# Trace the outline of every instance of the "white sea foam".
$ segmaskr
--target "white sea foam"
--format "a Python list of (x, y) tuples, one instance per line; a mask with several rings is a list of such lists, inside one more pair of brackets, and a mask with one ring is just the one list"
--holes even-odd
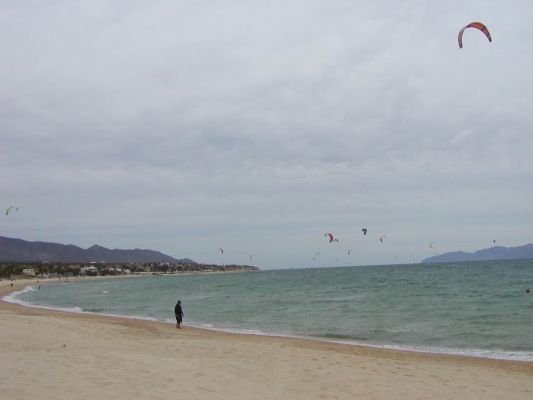
[(261, 336), (280, 337), (294, 338), (309, 339), (313, 339), (308, 337), (298, 336), (286, 334), (279, 334), (271, 332), (266, 332), (256, 329), (247, 329), (229, 328), (219, 327), (208, 323), (204, 323), (192, 322), (185, 325), (195, 328), (203, 329), (218, 332), (230, 333)]
[(216, 331), (241, 334), (288, 338), (310, 340), (356, 346), (368, 347), (421, 353), (440, 354), (462, 356), (472, 357), (504, 360), (533, 362), (533, 352), (513, 352), (501, 350), (465, 349), (448, 348), (415, 346), (405, 346), (370, 344), (363, 342), (339, 340), (330, 340), (330, 339), (296, 335), (276, 333), (269, 333), (258, 330), (230, 329), (228, 328), (216, 328), (211, 325), (205, 324), (195, 324), (194, 327)]
[[(286, 338), (309, 340), (332, 343), (355, 346), (378, 348), (393, 350), (423, 353), (452, 355), (503, 360), (533, 362), (533, 352), (528, 352), (497, 350), (471, 349), (447, 348), (440, 347), (387, 345), (383, 344), (371, 344), (364, 342), (349, 340), (337, 340), (317, 337), (313, 337), (283, 333), (267, 332), (254, 329), (241, 329), (217, 327), (211, 324), (201, 323), (188, 323), (187, 326), (218, 332), (263, 336)], [(169, 322), (174, 322), (170, 319)]]
[(521, 361), (526, 361), (530, 362), (533, 361), (533, 352), (523, 352), (515, 351), (495, 350), (473, 349), (445, 348), (439, 347), (409, 346), (384, 345), (372, 346), (373, 347), (378, 347), (388, 349), (437, 354), (441, 354), (456, 355), (472, 357), (495, 359)]
[(100, 313), (88, 311), (83, 310), (81, 307), (75, 306), (71, 307), (49, 306), (41, 305), (28, 302), (17, 298), (18, 294), (19, 295), (36, 289), (29, 286), (20, 291), (14, 292), (8, 295), (4, 296), (1, 300), (11, 303), (21, 305), (32, 308), (36, 308), (49, 310), (58, 311), (96, 315), (131, 319), (153, 321), (158, 321), (156, 318), (139, 315), (133, 315), (131, 316), (118, 314), (106, 313)]
[[(20, 300), (16, 297), (24, 293), (29, 293), (27, 292), (35, 291), (35, 287), (33, 286), (28, 286), (23, 289), (19, 291), (12, 292), (6, 296), (2, 297), (2, 300), (11, 303), (19, 304), (23, 304), (22, 300)], [(30, 305), (29, 303), (26, 305)]]
[(27, 286), (25, 289), (17, 292), (12, 293), (3, 297), (2, 300), (10, 303), (22, 305), (28, 307), (44, 309), (62, 311), (77, 313), (84, 312), (81, 308), (76, 306), (70, 307), (54, 307), (35, 304), (19, 299), (15, 296), (32, 290), (26, 290), (31, 288)]

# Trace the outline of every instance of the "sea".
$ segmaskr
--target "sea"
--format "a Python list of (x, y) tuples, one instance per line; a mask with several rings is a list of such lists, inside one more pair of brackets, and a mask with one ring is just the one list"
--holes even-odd
[(271, 270), (254, 272), (128, 277), (122, 279), (96, 280), (86, 279), (29, 287), (4, 299), (27, 305), (85, 313), (94, 313), (160, 321), (174, 324), (174, 304), (181, 299), (184, 313), (184, 325), (247, 334), (300, 337), (341, 343), (425, 352), (466, 355), (498, 359), (533, 361), (533, 260), (439, 264), (394, 265)]

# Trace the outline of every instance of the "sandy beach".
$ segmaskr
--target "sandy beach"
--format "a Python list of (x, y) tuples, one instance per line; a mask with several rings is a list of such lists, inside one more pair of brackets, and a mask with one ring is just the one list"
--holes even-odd
[[(21, 306), (0, 301), (0, 391), (2, 399), (168, 399), (173, 398), (196, 399), (482, 399), (533, 399), (533, 363), (507, 361), (387, 350), (296, 339), (220, 333), (187, 327), (179, 330), (170, 324), (110, 317), (76, 314)], [(13, 290), (19, 290), (30, 281), (17, 281), (12, 288), (7, 280), (0, 283), (0, 298)]]

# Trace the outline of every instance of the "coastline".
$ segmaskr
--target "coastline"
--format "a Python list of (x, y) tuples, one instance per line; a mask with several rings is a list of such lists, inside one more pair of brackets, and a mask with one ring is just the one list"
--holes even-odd
[[(212, 332), (220, 332), (232, 334), (263, 336), (317, 341), (369, 348), (430, 354), (480, 358), (486, 359), (515, 361), (533, 363), (533, 351), (518, 351), (477, 348), (461, 348), (398, 344), (372, 343), (341, 338), (337, 339), (330, 337), (311, 336), (283, 333), (255, 328), (244, 329), (240, 328), (215, 326), (208, 322), (188, 321), (186, 326)], [(219, 272), (186, 272), (178, 274), (154, 274), (116, 275), (81, 277), (41, 279), (31, 278), (21, 279), (19, 282), (25, 289), (14, 291), (12, 294), (24, 292), (31, 287), (35, 288), (37, 284), (42, 285), (56, 283), (61, 284), (79, 282), (86, 280), (95, 281), (122, 279), (133, 277), (152, 277), (156, 275), (161, 278), (172, 277), (179, 275), (219, 274)], [(163, 318), (149, 317), (141, 314), (123, 315), (119, 313), (115, 313), (83, 310), (78, 307), (58, 306), (47, 306), (34, 304), (13, 298), (9, 295), (0, 297), (5, 301), (24, 306), (49, 310), (80, 314), (143, 320), (175, 325), (174, 318)]]
[[(424, 353), (359, 346), (306, 339), (232, 333), (187, 327), (179, 331), (169, 323), (34, 308), (0, 301), (0, 350), (2, 358), (0, 390), (11, 398), (39, 397), (44, 398), (98, 398), (104, 389), (115, 397), (167, 398), (179, 392), (199, 399), (228, 398), (352, 398), (357, 395), (375, 399), (422, 398), (490, 398), (522, 399), (533, 395), (533, 363), (462, 356)], [(36, 284), (37, 280), (15, 281), (13, 288), (8, 280), (0, 283), (0, 297)]]

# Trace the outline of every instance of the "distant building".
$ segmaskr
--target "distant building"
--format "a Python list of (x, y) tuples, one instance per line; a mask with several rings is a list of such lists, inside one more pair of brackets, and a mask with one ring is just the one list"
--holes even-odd
[(35, 269), (33, 268), (24, 268), (22, 271), (23, 275), (31, 276), (35, 276)]
[(98, 268), (97, 268), (93, 266), (88, 266), (90, 267), (82, 267), (80, 270), (80, 275), (84, 275), (95, 276), (99, 274)]

